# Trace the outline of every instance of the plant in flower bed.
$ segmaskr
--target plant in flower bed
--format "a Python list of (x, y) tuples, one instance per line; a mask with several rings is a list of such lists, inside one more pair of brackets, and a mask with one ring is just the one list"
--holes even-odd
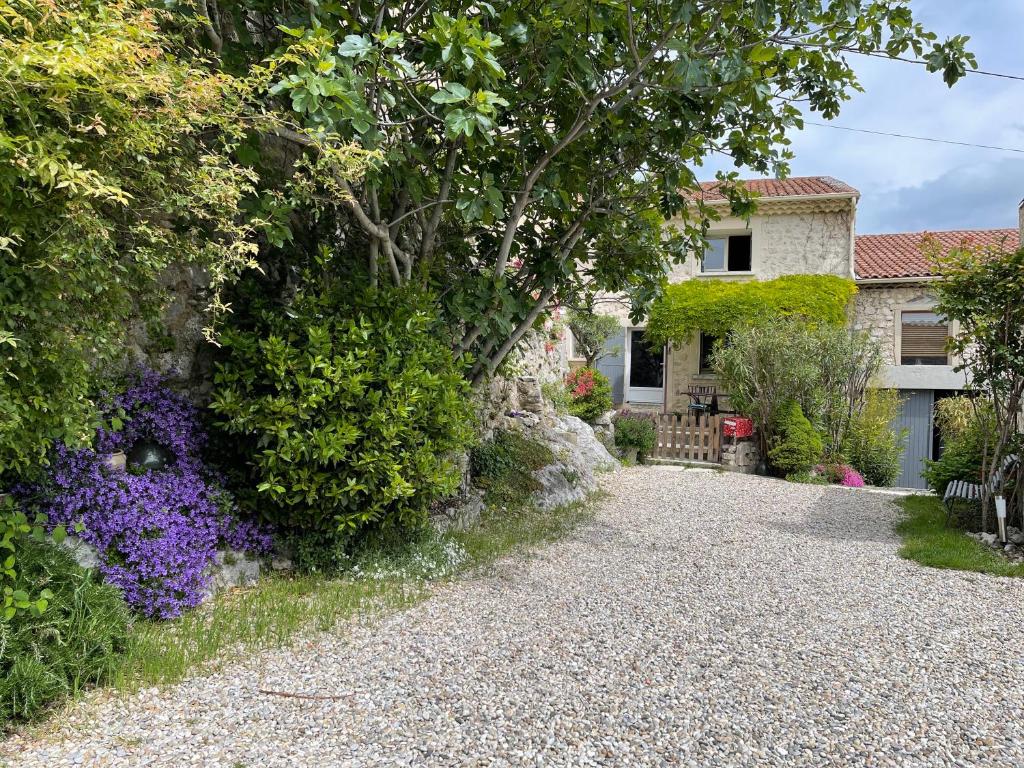
[(832, 463), (828, 464), (820, 464), (808, 471), (800, 471), (787, 475), (786, 479), (792, 482), (817, 485), (840, 485), (846, 487), (864, 487), (866, 483), (863, 476), (854, 468), (847, 464), (839, 463)]
[(642, 461), (652, 450), (655, 446), (657, 435), (653, 421), (649, 416), (641, 414), (634, 414), (624, 410), (614, 420), (615, 428), (614, 435), (615, 445), (621, 450), (636, 450), (638, 460)]
[(598, 418), (613, 408), (612, 389), (609, 380), (595, 368), (585, 367), (570, 372), (566, 377), (566, 387), (572, 399), (568, 409), (571, 414), (589, 422)]
[[(200, 457), (206, 439), (193, 406), (186, 399), (166, 388), (157, 374), (141, 370), (127, 390), (110, 400), (107, 414), (124, 414), (122, 430), (99, 430), (93, 449), (72, 450), (62, 445), (55, 449), (47, 481), (29, 492), (30, 499), (48, 516), (50, 523), (81, 526), (80, 538), (97, 550), (103, 579), (121, 589), (128, 604), (148, 617), (172, 618), (201, 602), (210, 582), (209, 568), (220, 546), (257, 553), (269, 551), (270, 537), (266, 530), (237, 517), (231, 497), (205, 468)], [(164, 469), (144, 472), (118, 472), (108, 467), (102, 454), (131, 448), (139, 439), (152, 441), (168, 449), (174, 456)]]

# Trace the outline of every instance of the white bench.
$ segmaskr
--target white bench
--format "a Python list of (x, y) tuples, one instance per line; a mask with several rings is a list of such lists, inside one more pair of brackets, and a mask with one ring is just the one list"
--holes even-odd
[(994, 471), (985, 483), (972, 483), (965, 480), (955, 480), (950, 482), (947, 487), (943, 498), (943, 502), (948, 512), (952, 513), (952, 504), (958, 499), (969, 501), (981, 501), (986, 487), (990, 494), (995, 492), (1002, 483), (1007, 472), (1018, 460), (1017, 455), (1008, 455), (1004, 459), (999, 468)]

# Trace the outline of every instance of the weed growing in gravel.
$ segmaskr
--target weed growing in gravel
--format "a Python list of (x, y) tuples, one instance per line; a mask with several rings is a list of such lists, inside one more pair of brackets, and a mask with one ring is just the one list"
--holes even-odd
[(344, 619), (359, 615), (370, 615), (414, 604), (425, 592), (422, 587), (394, 580), (343, 580), (312, 575), (295, 577), (273, 576), (263, 579), (253, 588), (220, 594), (208, 604), (169, 622), (140, 621), (134, 626), (128, 651), (116, 682), (119, 688), (131, 690), (147, 685), (177, 682), (185, 677), (215, 670), (225, 662), (266, 649), (286, 645), (301, 631), (327, 631)]
[(490, 508), (484, 513), (478, 526), (467, 531), (453, 532), (449, 535), (462, 546), (466, 554), (466, 563), (468, 567), (485, 565), (510, 552), (519, 552), (557, 540), (593, 518), (596, 504), (603, 497), (603, 493), (593, 493), (584, 501), (547, 511), (542, 511), (532, 507), (523, 507), (511, 510)]
[(897, 526), (897, 530), (903, 538), (903, 544), (899, 552), (900, 556), (929, 567), (977, 572), (1000, 576), (1024, 577), (1024, 565), (1011, 563), (994, 551), (960, 531), (947, 525), (945, 508), (937, 497), (919, 495), (902, 498), (899, 502), (907, 515)]

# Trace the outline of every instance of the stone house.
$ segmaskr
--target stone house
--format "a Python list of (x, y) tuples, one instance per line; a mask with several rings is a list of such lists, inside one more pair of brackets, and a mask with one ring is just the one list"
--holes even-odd
[[(935, 403), (942, 398), (959, 393), (966, 385), (966, 374), (955, 370), (957, 362), (945, 349), (948, 336), (957, 334), (957, 327), (935, 314), (932, 286), (939, 279), (922, 253), (926, 238), (937, 240), (942, 249), (950, 250), (965, 243), (1016, 249), (1021, 243), (1021, 230), (1009, 228), (989, 230), (966, 230), (868, 235), (857, 235), (855, 249), (855, 274), (858, 290), (854, 300), (853, 327), (870, 333), (882, 343), (884, 363), (877, 385), (899, 390), (902, 400), (899, 426), (907, 429), (908, 437), (898, 484), (907, 487), (927, 487), (921, 475), (924, 459), (937, 459), (941, 452), (940, 440), (933, 416)], [(1024, 229), (1024, 211), (1022, 207), (1021, 216)]]
[[(852, 327), (869, 331), (883, 342), (885, 361), (879, 385), (899, 389), (904, 396), (900, 423), (910, 431), (900, 486), (925, 487), (920, 475), (923, 458), (934, 458), (940, 449), (933, 426), (932, 409), (936, 399), (961, 390), (966, 382), (944, 351), (946, 335), (955, 332), (931, 311), (934, 303), (929, 284), (936, 280), (920, 250), (925, 233), (857, 235), (856, 212), (860, 192), (832, 176), (747, 180), (746, 187), (759, 195), (758, 212), (747, 221), (728, 216), (728, 203), (712, 183), (701, 184), (704, 201), (723, 208), (723, 217), (712, 224), (708, 234), (709, 246), (702, 258), (691, 259), (670, 271), (669, 282), (688, 280), (764, 280), (791, 274), (831, 274), (854, 279), (859, 287), (851, 315)], [(596, 311), (618, 317), (622, 328), (606, 345), (611, 353), (597, 365), (611, 379), (616, 406), (670, 413), (685, 413), (695, 398), (728, 411), (727, 392), (721, 391), (708, 363), (713, 338), (700, 333), (687, 344), (652, 351), (644, 341), (644, 325), (630, 323), (625, 299), (608, 294), (597, 298)], [(1017, 229), (1001, 229), (928, 233), (950, 248), (965, 240), (1016, 248), (1021, 239)], [(569, 337), (566, 353), (572, 366), (580, 363)]]

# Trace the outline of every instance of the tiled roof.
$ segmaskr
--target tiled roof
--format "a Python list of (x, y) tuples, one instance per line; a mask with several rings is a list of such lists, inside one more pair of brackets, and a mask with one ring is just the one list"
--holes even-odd
[(930, 276), (934, 271), (922, 251), (925, 239), (936, 239), (943, 250), (950, 250), (964, 245), (995, 246), (1016, 249), (1020, 244), (1018, 229), (992, 229), (988, 230), (965, 230), (868, 235), (857, 235), (855, 239), (855, 272), (857, 277), (863, 279), (881, 279)]
[[(763, 198), (778, 197), (822, 196), (859, 196), (859, 192), (854, 188), (830, 176), (813, 176), (809, 177), (792, 177), (784, 179), (757, 179), (743, 180), (742, 183), (747, 190)], [(711, 202), (727, 199), (718, 191), (719, 181), (700, 183), (704, 201)]]

